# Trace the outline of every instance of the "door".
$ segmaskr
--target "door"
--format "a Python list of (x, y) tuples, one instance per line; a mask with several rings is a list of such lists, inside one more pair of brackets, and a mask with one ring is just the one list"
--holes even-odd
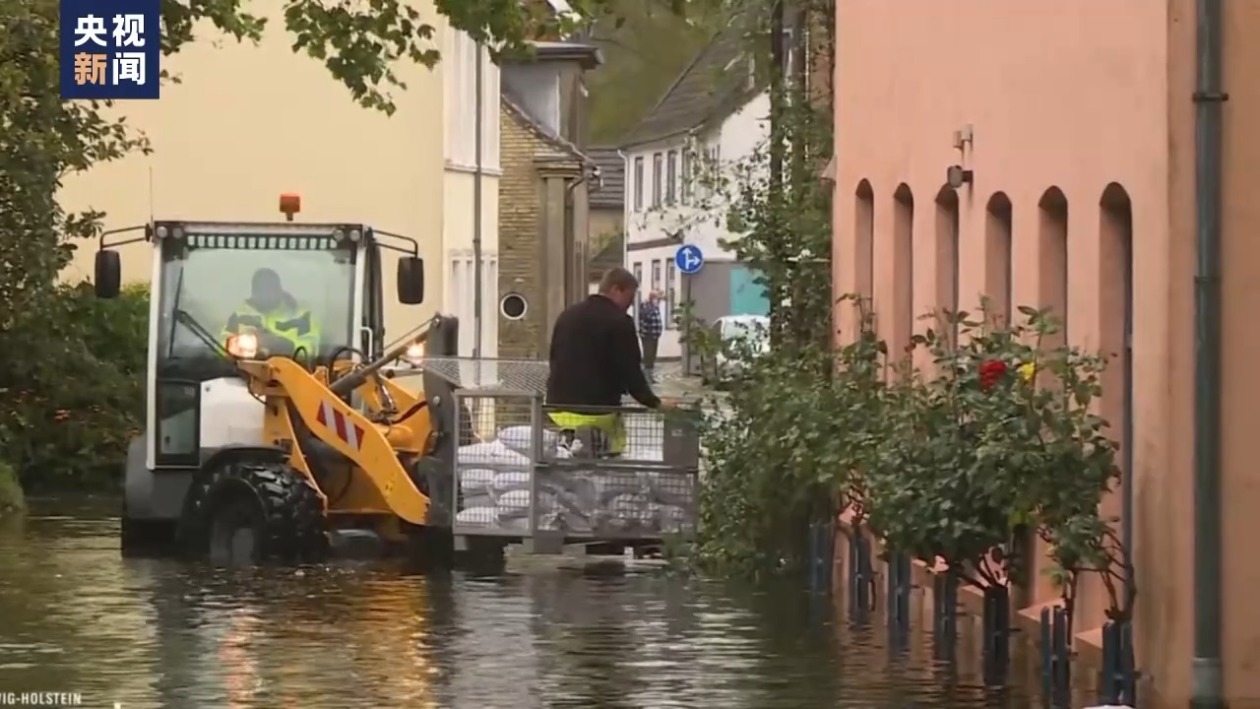
[(730, 278), (730, 315), (769, 315), (769, 299), (766, 293), (764, 286), (756, 281), (758, 274), (747, 266), (736, 264), (731, 271)]

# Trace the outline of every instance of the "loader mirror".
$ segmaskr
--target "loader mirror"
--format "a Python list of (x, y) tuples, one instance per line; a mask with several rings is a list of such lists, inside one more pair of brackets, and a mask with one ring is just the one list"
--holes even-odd
[(424, 303), (424, 262), (421, 257), (413, 256), (404, 256), (398, 261), (397, 276), (397, 294), (400, 304), (413, 305)]
[(94, 284), (96, 297), (104, 299), (113, 299), (119, 295), (121, 283), (121, 264), (118, 252), (111, 250), (99, 250), (95, 256)]

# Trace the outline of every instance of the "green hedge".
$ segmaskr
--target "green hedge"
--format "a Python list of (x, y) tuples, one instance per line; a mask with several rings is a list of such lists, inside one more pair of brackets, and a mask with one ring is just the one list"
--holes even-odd
[(18, 321), (10, 332), (0, 337), (0, 345), (8, 354), (5, 367), (0, 370), (0, 394), (11, 403), (0, 411), (0, 461), (12, 465), (26, 491), (112, 488), (120, 479), (128, 441), (142, 429), (144, 416), (144, 380), (147, 340), (148, 291), (146, 286), (130, 286), (115, 300), (98, 300), (87, 282), (56, 287), (37, 314)]
[(16, 473), (11, 466), (0, 460), (0, 516), (16, 511), (21, 511), (25, 509), (25, 503), (23, 491), (18, 482)]

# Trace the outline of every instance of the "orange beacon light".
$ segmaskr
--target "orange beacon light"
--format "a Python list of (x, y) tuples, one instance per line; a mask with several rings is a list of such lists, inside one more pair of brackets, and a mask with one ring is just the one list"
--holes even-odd
[(291, 193), (280, 194), (279, 203), (280, 210), (286, 217), (286, 221), (294, 221), (294, 215), (300, 212), (301, 208), (301, 199), (299, 195)]

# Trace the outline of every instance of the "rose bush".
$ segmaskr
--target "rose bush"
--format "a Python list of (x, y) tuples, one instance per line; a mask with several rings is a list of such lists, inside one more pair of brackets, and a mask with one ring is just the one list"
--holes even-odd
[[(913, 342), (930, 353), (931, 364), (922, 370), (910, 370), (889, 388), (897, 404), (889, 408), (888, 426), (878, 455), (866, 472), (868, 498), (864, 501), (871, 528), (892, 547), (928, 561), (944, 560), (964, 578), (980, 584), (1007, 584), (1020, 564), (1023, 545), (1014, 543), (1022, 530), (1032, 530), (1053, 545), (1051, 556), (1066, 587), (1081, 572), (1096, 571), (1117, 579), (1112, 521), (1100, 518), (1099, 503), (1118, 480), (1117, 446), (1109, 436), (1108, 423), (1095, 413), (1105, 359), (1071, 347), (1047, 348), (1043, 344), (1058, 326), (1046, 312), (1022, 307), (1023, 321), (1010, 328), (991, 328), (987, 316), (971, 320), (966, 312), (947, 317), (949, 325), (959, 330), (959, 347), (930, 328)], [(1125, 606), (1125, 600), (1113, 596), (1113, 606)]]
[[(1030, 532), (1051, 543), (1056, 576), (1070, 602), (1079, 574), (1102, 573), (1112, 596), (1112, 615), (1127, 613), (1134, 589), (1120, 590), (1119, 550), (1112, 520), (1100, 517), (1099, 504), (1118, 479), (1117, 452), (1106, 421), (1095, 413), (1105, 359), (1073, 348), (1048, 348), (1042, 343), (1058, 326), (1045, 312), (1023, 307), (1023, 321), (1009, 328), (990, 327), (988, 318), (961, 313), (945, 317), (949, 338), (932, 329), (914, 337), (910, 355), (890, 364), (886, 345), (874, 334), (870, 313), (861, 313), (859, 331), (831, 353), (807, 348), (780, 351), (791, 356), (751, 358), (729, 397), (712, 401), (714, 411), (702, 434), (708, 473), (703, 485), (699, 559), (717, 570), (763, 574), (802, 566), (809, 523), (841, 506), (855, 511), (854, 521), (885, 540), (889, 549), (934, 563), (942, 559), (961, 579), (979, 585), (1009, 585), (1026, 562), (1020, 537)], [(918, 349), (928, 353), (913, 366)]]

